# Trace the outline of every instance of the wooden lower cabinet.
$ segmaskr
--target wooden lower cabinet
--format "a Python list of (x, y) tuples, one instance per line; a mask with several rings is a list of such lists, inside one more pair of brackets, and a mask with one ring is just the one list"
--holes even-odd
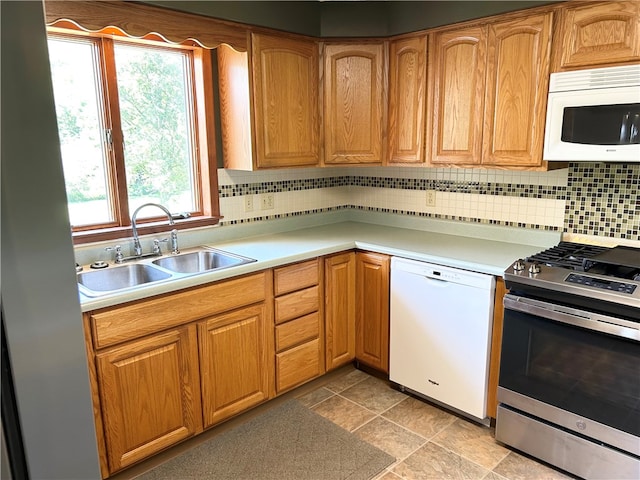
[(271, 271), (269, 270), (129, 303), (84, 313), (85, 334), (94, 407), (101, 474), (105, 478), (240, 412), (274, 396), (274, 345)]
[(325, 324), (326, 346), (326, 370), (329, 371), (352, 361), (355, 357), (355, 252), (349, 252), (328, 257), (325, 260)]
[(324, 338), (322, 297), (323, 293), (321, 281), (322, 276), (321, 259), (315, 259), (274, 269), (274, 291), (276, 296), (274, 300), (275, 332), (275, 386), (277, 395), (322, 375), (325, 371), (324, 360)]
[(112, 473), (143, 459), (175, 443), (202, 431), (201, 401), (195, 324), (170, 330), (103, 351), (95, 356), (100, 382), (100, 396), (109, 469)]
[(270, 398), (273, 366), (270, 322), (267, 318), (266, 306), (262, 304), (240, 309), (226, 314), (216, 316), (198, 323), (198, 335), (202, 392), (203, 403), (202, 408), (205, 428), (220, 422)]
[(501, 351), (504, 311), (503, 300), (504, 296), (507, 292), (504, 280), (498, 276), (496, 283), (494, 305), (494, 315), (491, 342), (489, 375), (487, 401), (487, 416), (491, 418), (496, 418), (498, 401), (497, 396)]
[(276, 389), (278, 393), (286, 391), (305, 382), (320, 376), (324, 373), (324, 368), (320, 361), (323, 349), (318, 337), (314, 339), (284, 351), (276, 354)]
[(368, 252), (356, 252), (356, 336), (355, 351), (356, 359), (366, 365), (385, 373), (389, 372), (389, 298), (390, 276), (390, 257), (387, 255)]
[[(115, 473), (227, 419), (354, 360), (385, 373), (389, 371), (389, 313), (390, 257), (384, 254), (348, 251), (157, 297), (85, 313), (84, 322), (102, 476), (106, 478)], [(487, 415), (495, 419), (502, 330), (504, 281), (498, 278), (496, 288)]]

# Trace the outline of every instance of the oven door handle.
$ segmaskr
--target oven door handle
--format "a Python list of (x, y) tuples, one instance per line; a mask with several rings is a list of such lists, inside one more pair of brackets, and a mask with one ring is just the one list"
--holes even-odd
[(607, 316), (595, 313), (533, 299), (509, 294), (504, 295), (504, 306), (506, 310), (518, 311), (567, 324), (584, 328), (638, 341), (640, 341), (640, 324), (622, 319)]

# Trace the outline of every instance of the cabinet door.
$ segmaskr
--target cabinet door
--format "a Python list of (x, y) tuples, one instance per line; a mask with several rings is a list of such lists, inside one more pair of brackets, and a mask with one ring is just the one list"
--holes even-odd
[(237, 52), (232, 47), (223, 44), (216, 48), (218, 68), (218, 83), (221, 143), (224, 169), (254, 170), (254, 153), (251, 124), (252, 114), (250, 97), (248, 52)]
[(204, 425), (208, 427), (243, 411), (268, 399), (272, 393), (270, 387), (273, 383), (273, 325), (269, 323), (265, 304), (261, 304), (240, 309), (230, 313), (213, 317), (198, 324), (198, 336), (200, 359)]
[(389, 269), (390, 261), (387, 255), (373, 253), (357, 252), (356, 257), (356, 359), (367, 365), (388, 374), (389, 368)]
[(110, 473), (115, 472), (194, 434), (202, 430), (197, 347), (195, 325), (172, 330), (113, 348), (97, 354), (96, 360)]
[(319, 56), (317, 43), (304, 38), (296, 39), (285, 37), (252, 34), (251, 53), (237, 51), (226, 45), (220, 45), (217, 49), (219, 94), (222, 149), (225, 168), (245, 170), (281, 167), (318, 165), (320, 155), (319, 78)]
[(427, 35), (392, 41), (390, 45), (389, 72), (389, 106), (388, 147), (387, 164), (424, 164), (428, 155), (425, 151), (425, 138), (427, 130), (425, 123), (426, 118), (425, 111), (427, 78), (426, 80)]
[(640, 60), (640, 1), (616, 1), (612, 2), (589, 3), (576, 6), (569, 5), (561, 10), (562, 35), (555, 44), (556, 56), (561, 61), (556, 70), (605, 65), (626, 62), (636, 62)]
[(483, 164), (488, 165), (520, 167), (532, 167), (542, 165), (542, 153), (548, 86), (552, 13), (542, 15), (530, 16), (489, 25), (488, 40), (487, 85), (485, 107), (483, 141)]
[(315, 41), (257, 34), (252, 34), (252, 54), (254, 101), (255, 114), (254, 118), (257, 164), (258, 168), (298, 166), (311, 166), (319, 164), (319, 61), (318, 46)]
[(325, 258), (325, 309), (326, 367), (327, 371), (348, 363), (355, 358), (355, 254), (351, 252)]
[(385, 45), (381, 43), (360, 45), (330, 44), (324, 47), (324, 100), (325, 164), (381, 164), (383, 160), (383, 127), (386, 123), (386, 83), (385, 78), (386, 72)]
[(430, 63), (433, 73), (433, 109), (434, 113), (431, 164), (460, 164), (469, 165), (481, 163), (485, 88), (486, 44), (486, 27), (478, 26), (436, 33), (433, 38), (430, 54)]

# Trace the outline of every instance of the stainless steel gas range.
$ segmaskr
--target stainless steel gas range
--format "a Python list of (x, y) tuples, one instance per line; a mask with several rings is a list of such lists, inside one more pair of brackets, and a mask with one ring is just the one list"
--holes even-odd
[(560, 242), (557, 246), (513, 263), (505, 272), (504, 277), (509, 292), (504, 299), (505, 310), (498, 395), (499, 406), (496, 422), (496, 439), (562, 469), (586, 479), (640, 479), (640, 248), (619, 246), (611, 248), (566, 242)]

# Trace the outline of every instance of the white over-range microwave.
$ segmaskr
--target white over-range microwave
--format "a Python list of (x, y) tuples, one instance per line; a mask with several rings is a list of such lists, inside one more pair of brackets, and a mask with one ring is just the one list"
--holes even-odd
[(633, 65), (553, 73), (550, 78), (543, 159), (548, 161), (603, 162), (640, 162), (640, 64)]

